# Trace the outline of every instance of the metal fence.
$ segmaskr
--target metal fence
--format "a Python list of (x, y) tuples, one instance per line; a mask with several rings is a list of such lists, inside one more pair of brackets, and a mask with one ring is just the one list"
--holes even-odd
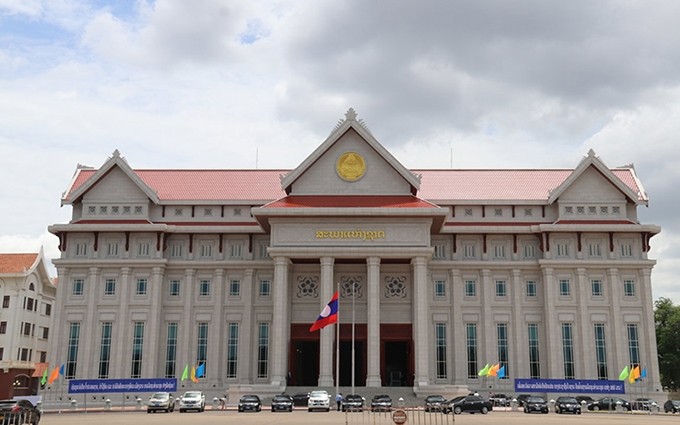
[[(388, 425), (404, 423), (408, 425), (449, 425), (455, 423), (455, 414), (446, 414), (440, 411), (427, 411), (423, 408), (414, 407), (412, 408), (406, 408), (394, 409), (391, 411), (381, 411), (371, 412), (369, 408), (361, 411), (347, 411), (345, 414), (345, 425)], [(406, 418), (404, 422), (401, 421)]]

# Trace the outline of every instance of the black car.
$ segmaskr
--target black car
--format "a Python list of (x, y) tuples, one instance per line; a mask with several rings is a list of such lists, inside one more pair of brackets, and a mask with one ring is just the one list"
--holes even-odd
[(531, 396), (530, 394), (519, 394), (518, 396), (517, 394), (516, 400), (518, 403), (518, 407), (523, 407), (525, 402), (527, 398)]
[(272, 398), (271, 405), (271, 412), (281, 411), (285, 411), (292, 412), (293, 410), (293, 399), (290, 395), (282, 394), (281, 395), (277, 395)]
[(29, 423), (35, 425), (39, 424), (41, 417), (40, 412), (29, 400), (0, 400), (0, 423), (5, 424), (22, 424)]
[(305, 407), (309, 406), (308, 405), (309, 393), (297, 393), (292, 396), (294, 406)]
[(463, 412), (475, 413), (480, 412), (484, 415), (493, 409), (493, 402), (485, 400), (482, 397), (473, 395), (469, 395), (467, 396), (460, 396), (455, 398), (450, 401), (448, 406), (445, 410), (445, 413), (453, 412), (455, 414), (460, 414)]
[(581, 414), (581, 405), (575, 397), (562, 396), (558, 397), (555, 403), (555, 413), (566, 413)]
[(581, 406), (584, 400), (586, 402), (586, 406), (594, 402), (594, 399), (592, 398), (593, 397), (580, 395), (575, 397)]
[(436, 411), (444, 411), (446, 408), (446, 399), (441, 395), (428, 395), (425, 399), (425, 412)]
[(524, 401), (523, 407), (524, 413), (530, 413), (537, 412), (546, 414), (549, 413), (548, 408), (547, 402), (543, 397), (539, 396), (528, 396)]
[(343, 412), (348, 411), (363, 411), (364, 405), (364, 398), (357, 394), (350, 394), (343, 397), (341, 404), (341, 408)]
[(376, 395), (372, 398), (371, 403), (371, 411), (375, 412), (376, 411), (391, 411), (392, 405), (392, 400), (390, 396), (385, 394)]
[(605, 397), (594, 401), (588, 405), (588, 410), (596, 411), (603, 410), (609, 410), (614, 411), (619, 404), (624, 412), (632, 410), (629, 402), (623, 399), (616, 397)]
[(238, 405), (238, 412), (252, 411), (259, 412), (261, 411), (261, 401), (258, 395), (245, 395), (240, 398)]
[(680, 400), (667, 400), (664, 404), (664, 412), (667, 413), (669, 412), (674, 413), (679, 413), (680, 411)]

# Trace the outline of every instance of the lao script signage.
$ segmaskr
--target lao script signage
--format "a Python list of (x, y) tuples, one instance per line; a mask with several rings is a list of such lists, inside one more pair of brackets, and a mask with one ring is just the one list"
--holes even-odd
[(625, 394), (625, 386), (623, 381), (613, 380), (575, 380), (553, 379), (518, 379), (515, 379), (515, 391), (519, 393), (522, 392), (544, 392), (567, 393), (593, 393), (616, 394)]
[(158, 391), (173, 392), (177, 392), (177, 379), (173, 378), (169, 379), (101, 379), (79, 380), (69, 380), (68, 394), (91, 393), (105, 393), (116, 392), (120, 393), (145, 392), (154, 392)]

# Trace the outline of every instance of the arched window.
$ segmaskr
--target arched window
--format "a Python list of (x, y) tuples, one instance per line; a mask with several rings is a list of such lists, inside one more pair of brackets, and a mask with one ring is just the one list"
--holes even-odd
[(33, 283), (31, 282), (29, 285), (29, 291), (35, 291), (35, 288)]

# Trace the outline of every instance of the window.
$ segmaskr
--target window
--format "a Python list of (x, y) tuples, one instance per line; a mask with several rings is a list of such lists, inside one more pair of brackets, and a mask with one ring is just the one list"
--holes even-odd
[(508, 379), (509, 375), (509, 356), (508, 333), (508, 323), (498, 323), (496, 326), (497, 341), (498, 351), (498, 362), (500, 366), (505, 368), (505, 376), (499, 379)]
[(0, 321), (0, 334), (6, 334), (7, 330), (7, 323), (6, 321), (2, 321), (1, 323)]
[(31, 336), (32, 332), (31, 331), (31, 323), (27, 322), (22, 322), (21, 334), (25, 336)]
[(588, 248), (589, 246), (589, 256), (592, 257), (601, 257), (601, 245), (598, 243), (589, 243)]
[(138, 244), (138, 256), (143, 257), (148, 257), (150, 252), (150, 243), (148, 242), (142, 242)]
[(240, 280), (232, 280), (230, 281), (229, 290), (229, 296), (240, 296)]
[(476, 281), (474, 280), (466, 280), (465, 283), (465, 296), (468, 297), (475, 297), (476, 295)]
[(242, 247), (241, 243), (235, 243), (231, 245), (231, 253), (230, 257), (233, 258), (241, 258), (242, 256)]
[(183, 249), (181, 244), (172, 244), (170, 247), (170, 256), (174, 258), (181, 258), (182, 256)]
[(624, 257), (632, 257), (632, 244), (630, 243), (624, 243), (622, 244), (621, 245), (621, 256)]
[(174, 378), (176, 375), (177, 347), (178, 323), (167, 323), (167, 341), (166, 346), (165, 369), (165, 378)]
[(434, 245), (434, 251), (433, 258), (436, 259), (446, 259), (446, 245), (442, 243), (439, 243)]
[(72, 295), (75, 296), (82, 296), (84, 291), (84, 279), (75, 279), (73, 280), (72, 291)]
[(259, 295), (262, 297), (269, 297), (271, 293), (271, 281), (267, 279), (261, 279), (259, 283)]
[(436, 357), (435, 361), (436, 373), (436, 379), (446, 379), (447, 375), (446, 342), (446, 323), (435, 323), (435, 353)]
[(65, 379), (74, 379), (76, 375), (78, 354), (79, 341), (80, 323), (78, 322), (71, 322), (69, 325), (69, 329), (67, 347), (67, 356), (65, 366)]
[(29, 311), (33, 311), (34, 307), (34, 299), (29, 297), (24, 297), (24, 309)]
[(111, 242), (107, 244), (107, 256), (118, 256), (118, 254), (119, 246), (117, 242)]
[(526, 288), (526, 296), (530, 298), (538, 297), (537, 296), (537, 282), (532, 280), (529, 280), (525, 282)]
[(45, 340), (47, 340), (49, 337), (49, 328), (47, 327), (41, 327), (41, 334), (42, 332), (41, 338)]
[(606, 344), (605, 337), (605, 325), (601, 323), (595, 323), (594, 326), (594, 330), (596, 357), (596, 362), (597, 378), (600, 380), (604, 380), (608, 379), (607, 366)]
[(536, 247), (532, 244), (528, 244), (524, 245), (524, 258), (536, 258)]
[(197, 373), (197, 378), (205, 378), (207, 366), (206, 366), (208, 347), (208, 322), (198, 322), (197, 337), (197, 350), (196, 365), (203, 365), (203, 372), (199, 377)]
[(115, 295), (116, 280), (114, 279), (105, 279), (104, 295), (112, 296), (110, 295)]
[(101, 328), (100, 353), (99, 364), (98, 379), (105, 379), (109, 377), (109, 369), (111, 352), (111, 348), (112, 322), (103, 322)]
[(180, 281), (178, 280), (170, 280), (169, 285), (169, 296), (174, 297), (178, 297), (180, 294)]
[(467, 243), (463, 245), (464, 253), (464, 258), (476, 258), (476, 252), (475, 245), (471, 243)]
[(437, 298), (441, 298), (445, 297), (446, 294), (445, 289), (445, 281), (443, 280), (435, 280), (434, 285), (434, 296)]
[(75, 255), (78, 256), (86, 256), (87, 254), (87, 244), (83, 242), (79, 242), (75, 244)]
[(258, 341), (257, 364), (257, 378), (268, 378), (268, 366), (269, 344), (269, 323), (259, 323), (258, 330)]
[(573, 331), (571, 323), (562, 323), (562, 336), (564, 375), (565, 379), (574, 379), (575, 375), (574, 360), (573, 337)]
[(138, 280), (137, 278), (136, 289), (136, 295), (146, 295), (147, 293), (147, 283), (148, 283), (146, 278), (139, 278)]
[(505, 280), (496, 280), (495, 283), (495, 289), (496, 297), (506, 297), (507, 295), (507, 285)]
[(211, 282), (210, 280), (202, 279), (204, 280), (200, 280), (199, 287), (199, 296), (204, 296), (202, 297), (210, 296), (211, 288)]
[(227, 345), (227, 363), (226, 378), (237, 378), (238, 353), (238, 348), (239, 328), (238, 323), (232, 322), (228, 324)]
[(557, 246), (557, 256), (560, 257), (568, 257), (569, 255), (569, 245), (566, 243), (558, 243)]
[(474, 323), (467, 323), (466, 326), (466, 342), (467, 364), (468, 379), (477, 379), (478, 377), (477, 343), (477, 325)]
[(43, 303), (44, 309), (43, 307), (43, 312), (45, 316), (50, 316), (51, 314), (51, 304), (47, 303)]
[(6, 295), (4, 296), (3, 297), (3, 303), (2, 307), (5, 308), (9, 308), (10, 306), (10, 296)]
[(529, 357), (529, 370), (531, 379), (540, 379), (539, 335), (538, 330), (538, 324), (530, 323), (528, 326)]
[(212, 244), (211, 244), (206, 243), (201, 245), (200, 250), (200, 256), (203, 258), (208, 258), (212, 257)]
[(267, 243), (263, 242), (258, 245), (259, 247), (259, 258), (268, 258), (268, 253), (267, 251), (268, 247)]
[(630, 279), (626, 279), (623, 281), (624, 289), (624, 296), (629, 297), (633, 297), (636, 295), (635, 286), (635, 281)]
[(4, 360), (4, 347), (0, 347), (0, 360)]
[(562, 296), (569, 296), (570, 294), (570, 280), (568, 279), (559, 279), (559, 295)]
[(592, 296), (595, 297), (599, 297), (603, 296), (603, 287), (602, 280), (598, 279), (592, 279), (591, 282), (591, 286)]
[(638, 328), (637, 324), (627, 324), (628, 346), (629, 355), (630, 363), (634, 365), (640, 365), (640, 352), (639, 347)]
[(143, 356), (144, 327), (144, 322), (133, 322), (133, 329), (132, 352), (130, 378), (140, 378), (141, 376)]
[(494, 258), (499, 259), (504, 259), (505, 257), (505, 246), (503, 245), (495, 245), (494, 248)]

